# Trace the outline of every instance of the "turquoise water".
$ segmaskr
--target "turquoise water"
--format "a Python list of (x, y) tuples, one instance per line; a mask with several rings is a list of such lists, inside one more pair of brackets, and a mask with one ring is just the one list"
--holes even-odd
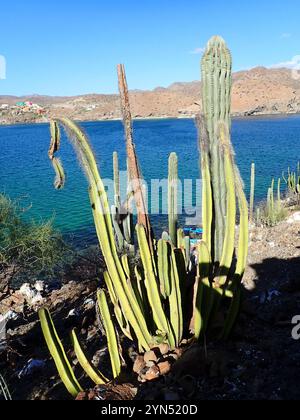
[[(55, 225), (66, 234), (73, 233), (75, 241), (82, 244), (95, 240), (93, 224), (87, 193), (87, 185), (70, 144), (66, 141), (62, 142), (61, 156), (67, 173), (67, 184), (65, 190), (58, 192), (53, 189), (53, 176), (52, 167), (47, 157), (49, 142), (48, 124), (36, 125), (0, 126), (0, 191), (21, 200), (24, 207), (32, 205), (26, 215), (37, 220), (44, 220), (55, 216)], [(296, 166), (300, 156), (300, 116), (269, 117), (250, 119), (237, 119), (233, 121), (232, 135), (238, 164), (248, 192), (249, 188), (250, 165), (253, 160), (257, 166), (256, 200), (264, 199), (272, 177), (280, 177), (283, 170), (290, 166)], [(167, 176), (167, 164), (169, 152), (176, 151), (179, 157), (179, 170), (181, 179), (199, 179), (197, 135), (193, 120), (171, 120), (139, 121), (134, 122), (136, 146), (144, 176), (146, 180), (155, 178), (160, 179)], [(97, 157), (102, 177), (112, 178), (112, 154), (115, 150), (120, 153), (121, 169), (125, 169), (125, 154), (123, 128), (121, 122), (102, 122), (82, 123), (82, 127), (88, 134)], [(166, 217), (155, 217), (153, 222), (163, 228), (166, 224)]]

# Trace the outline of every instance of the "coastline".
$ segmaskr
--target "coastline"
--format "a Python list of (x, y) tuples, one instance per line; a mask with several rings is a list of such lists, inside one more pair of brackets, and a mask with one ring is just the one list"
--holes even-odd
[[(231, 116), (233, 120), (252, 120), (262, 118), (282, 118), (300, 116), (300, 112), (291, 113), (264, 113), (254, 114), (250, 115), (246, 113), (232, 113)], [(145, 117), (137, 117), (133, 118), (133, 121), (148, 121), (171, 120), (191, 120), (195, 119), (196, 115), (192, 113), (191, 115), (177, 116), (170, 115)], [(0, 127), (14, 127), (28, 125), (43, 125), (49, 124), (51, 118), (45, 118), (42, 120), (37, 120), (27, 121), (29, 120), (22, 121), (8, 122), (8, 123), (0, 121)], [(122, 118), (73, 118), (73, 120), (79, 123), (106, 122), (122, 122)]]

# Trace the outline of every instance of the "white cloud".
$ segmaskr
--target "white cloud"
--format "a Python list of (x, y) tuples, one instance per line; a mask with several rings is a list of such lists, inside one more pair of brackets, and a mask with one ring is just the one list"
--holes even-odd
[(203, 48), (195, 48), (194, 50), (190, 51), (190, 54), (196, 55), (203, 54), (205, 51), (205, 47), (201, 47)]
[(300, 68), (300, 55), (295, 55), (291, 60), (283, 62), (278, 63), (270, 66), (270, 68), (287, 68), (293, 70), (299, 70)]
[(296, 80), (300, 80), (300, 55), (296, 55), (290, 61), (282, 62), (271, 66), (269, 67), (275, 69), (282, 68), (286, 68), (291, 70), (291, 74), (293, 79)]

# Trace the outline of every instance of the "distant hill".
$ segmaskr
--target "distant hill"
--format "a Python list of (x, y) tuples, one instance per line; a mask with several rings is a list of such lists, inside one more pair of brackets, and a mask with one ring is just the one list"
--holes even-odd
[[(271, 114), (283, 114), (300, 113), (300, 78), (294, 79), (290, 69), (269, 69), (262, 67), (258, 67), (251, 70), (234, 73), (233, 78), (234, 82), (233, 87), (232, 114), (241, 116)], [(134, 90), (130, 92), (133, 118), (189, 117), (199, 113), (201, 100), (201, 82), (195, 81), (186, 83), (175, 83), (167, 88), (159, 87), (151, 91), (142, 91)], [(46, 120), (50, 117), (65, 115), (77, 120), (117, 119), (121, 117), (118, 95), (87, 94), (73, 97), (56, 97), (33, 95), (23, 97), (7, 96), (0, 96), (0, 104), (7, 104), (12, 105), (19, 101), (31, 101), (40, 105), (46, 109), (46, 116), (40, 120)], [(16, 116), (10, 116), (8, 111), (0, 113), (0, 123), (9, 123), (14, 122)], [(22, 122), (22, 115), (18, 115), (17, 122)], [(26, 114), (26, 121), (30, 120), (30, 115)], [(41, 121), (35, 118), (34, 120)]]

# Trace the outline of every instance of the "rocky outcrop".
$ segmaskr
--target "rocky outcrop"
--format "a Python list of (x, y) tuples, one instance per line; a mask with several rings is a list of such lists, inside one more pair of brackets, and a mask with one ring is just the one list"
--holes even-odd
[[(288, 69), (270, 69), (259, 67), (248, 71), (243, 71), (234, 74), (232, 106), (232, 113), (236, 116), (248, 116), (270, 114), (291, 114), (300, 113), (300, 78), (293, 77), (293, 72)], [(0, 110), (0, 124), (7, 124), (27, 122), (44, 122), (52, 116), (66, 116), (76, 120), (112, 120), (121, 118), (118, 95), (102, 95), (93, 94), (74, 97), (57, 97), (39, 96), (18, 98), (5, 96), (0, 98), (0, 109), (2, 104), (12, 105), (19, 101), (33, 101), (43, 107), (47, 113), (40, 118), (33, 114), (20, 112), (14, 115), (9, 109)], [(201, 83), (196, 81), (188, 83), (175, 83), (167, 88), (158, 88), (152, 91), (131, 91), (130, 96), (133, 117), (137, 119), (174, 117), (175, 118), (185, 118), (192, 117), (200, 110), (201, 96)]]

